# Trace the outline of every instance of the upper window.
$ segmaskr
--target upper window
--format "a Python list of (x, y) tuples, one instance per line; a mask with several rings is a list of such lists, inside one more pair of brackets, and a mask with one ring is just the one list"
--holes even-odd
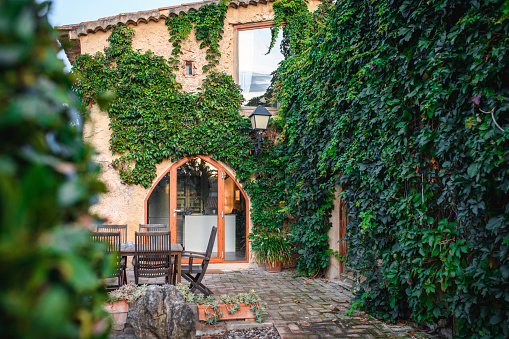
[(245, 99), (244, 106), (255, 106), (260, 102), (265, 106), (276, 106), (272, 94), (272, 74), (277, 68), (280, 61), (284, 59), (280, 51), (280, 45), (282, 38), (282, 31), (281, 29), (275, 45), (269, 54), (267, 54), (271, 40), (271, 27), (261, 27), (238, 28), (238, 78), (239, 84), (243, 91), (243, 95)]
[(193, 62), (191, 61), (185, 61), (185, 75), (193, 75)]

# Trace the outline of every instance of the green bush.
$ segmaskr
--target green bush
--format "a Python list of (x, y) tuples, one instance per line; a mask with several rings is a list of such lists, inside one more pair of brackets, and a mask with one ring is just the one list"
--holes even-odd
[(357, 299), (365, 311), (390, 321), (405, 318), (431, 323), (445, 318), (461, 337), (509, 337), (509, 117), (509, 1), (494, 0), (488, 1), (376, 1), (338, 0), (324, 11), (325, 21), (303, 51), (293, 50), (278, 70), (279, 97), (285, 133), (287, 186), (292, 197), (290, 207), (300, 218), (293, 226), (294, 239), (301, 244), (302, 258), (298, 267), (304, 273), (320, 269), (319, 260), (312, 260), (326, 252), (313, 250), (312, 244), (319, 244), (325, 234), (331, 207), (329, 198), (332, 190), (338, 184), (344, 187), (342, 195), (348, 205), (349, 219), (347, 234), (349, 267), (366, 278), (361, 284)]
[(104, 186), (96, 179), (97, 167), (91, 162), (92, 149), (82, 143), (81, 133), (72, 121), (71, 109), (80, 103), (71, 90), (71, 82), (63, 72), (64, 64), (55, 56), (58, 49), (55, 33), (47, 21), (48, 3), (37, 4), (32, 0), (8, 0), (0, 2), (0, 231), (0, 266), (1, 270), (0, 289), (0, 333), (3, 338), (56, 338), (106, 336), (101, 333), (93, 333), (93, 324), (104, 316), (101, 305), (107, 294), (95, 271), (100, 270), (108, 271), (107, 267), (102, 265), (105, 259), (99, 245), (91, 247), (88, 233), (76, 225), (90, 219), (87, 214), (88, 207), (96, 199), (95, 194), (104, 191)]
[(254, 260), (261, 264), (268, 264), (275, 266), (279, 263), (283, 264), (291, 262), (291, 250), (292, 248), (286, 232), (279, 229), (276, 231), (265, 231), (261, 230), (256, 233), (250, 233), (249, 236), (252, 251), (254, 252)]

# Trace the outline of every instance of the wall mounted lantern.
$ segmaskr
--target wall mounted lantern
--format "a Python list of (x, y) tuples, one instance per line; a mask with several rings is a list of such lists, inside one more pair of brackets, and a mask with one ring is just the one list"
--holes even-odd
[(257, 142), (255, 143), (254, 156), (256, 157), (259, 153), (261, 149), (262, 134), (267, 128), (269, 120), (271, 116), (270, 112), (264, 107), (259, 103), (255, 110), (251, 114), (249, 117), (251, 121), (253, 131), (255, 131), (256, 135)]

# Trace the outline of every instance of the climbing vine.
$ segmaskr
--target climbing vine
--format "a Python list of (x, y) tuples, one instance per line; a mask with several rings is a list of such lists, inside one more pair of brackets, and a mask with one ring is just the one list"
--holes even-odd
[[(507, 337), (509, 333), (509, 259), (509, 122), (507, 113), (509, 109), (509, 23), (507, 19), (509, 1), (365, 1), (339, 0), (325, 11), (324, 28), (299, 47), (293, 48), (293, 41), (288, 41), (290, 51), (278, 70), (277, 91), (284, 131), (286, 183), (291, 188), (289, 207), (300, 218), (294, 225), (295, 238), (317, 243), (327, 229), (332, 188), (341, 184), (349, 214), (347, 230), (348, 254), (346, 263), (351, 270), (364, 277), (359, 286), (356, 304), (371, 314), (392, 321), (406, 317), (422, 323), (438, 323), (462, 337)], [(304, 259), (313, 257), (302, 248), (301, 270), (314, 267)], [(292, 36), (297, 36), (293, 28), (284, 26)], [(294, 9), (293, 0), (286, 8)]]
[[(273, 163), (277, 163), (281, 181), (279, 183), (281, 189), (280, 198), (284, 203), (283, 209), (290, 218), (292, 238), (299, 255), (297, 266), (299, 274), (311, 276), (323, 274), (329, 263), (330, 252), (327, 233), (331, 226), (330, 219), (333, 206), (335, 185), (328, 184), (328, 178), (315, 166), (320, 154), (313, 143), (320, 139), (320, 145), (325, 144), (330, 136), (330, 131), (317, 129), (313, 131), (303, 121), (309, 112), (285, 116), (291, 110), (285, 104), (300, 92), (295, 89), (308, 80), (304, 77), (299, 79), (292, 78), (296, 86), (293, 93), (284, 89), (285, 79), (288, 75), (293, 76), (292, 69), (281, 67), (275, 73), (274, 87), (280, 106), (279, 124), (282, 130), (282, 135), (279, 146), (273, 149)], [(332, 5), (328, 2), (322, 3), (314, 13), (309, 12), (306, 1), (300, 0), (278, 0), (273, 6), (275, 12), (274, 27), (272, 31), (272, 49), (279, 30), (283, 30), (282, 52), (288, 61), (297, 63), (298, 58), (305, 59), (306, 51), (314, 36), (323, 29), (326, 14)], [(292, 109), (306, 107), (307, 102), (297, 103), (291, 102), (296, 105)], [(299, 142), (293, 142), (299, 137)]]
[(196, 40), (201, 41), (200, 45), (200, 49), (208, 48), (206, 58), (209, 62), (203, 66), (203, 72), (207, 72), (214, 68), (219, 62), (221, 54), (219, 50), (219, 43), (222, 38), (224, 21), (227, 8), (225, 4), (211, 3), (200, 7), (197, 11), (189, 11), (189, 13), (181, 13), (178, 15), (172, 15), (165, 21), (171, 36), (169, 40), (172, 44), (173, 48), (172, 53), (173, 58), (172, 63), (177, 63), (182, 52), (181, 47), (182, 42), (189, 37), (190, 32), (194, 27)]
[[(279, 0), (272, 5), (275, 13), (274, 20), (274, 26), (271, 31), (272, 35), (271, 45), (269, 51), (274, 47), (279, 31), (283, 29), (283, 41), (281, 45), (281, 51), (285, 57), (294, 55), (304, 50), (307, 43), (317, 31), (321, 25), (323, 16), (318, 12), (314, 14), (310, 12), (306, 1), (302, 0)], [(320, 8), (325, 8), (327, 5), (322, 4)]]
[(109, 47), (105, 49), (105, 54), (100, 53), (95, 56), (84, 55), (77, 58), (75, 68), (81, 79), (78, 89), (86, 104), (90, 104), (99, 94), (114, 90), (115, 98), (108, 106), (111, 134), (110, 149), (119, 156), (112, 164), (119, 171), (121, 179), (127, 184), (140, 184), (146, 187), (150, 187), (155, 176), (155, 165), (165, 159), (179, 159), (187, 155), (208, 154), (241, 169), (253, 162), (247, 157), (251, 145), (249, 121), (238, 114), (242, 98), (240, 89), (229, 75), (212, 71), (205, 79), (200, 92), (195, 94), (181, 91), (169, 64), (165, 59), (150, 52), (133, 51), (131, 47), (133, 29), (121, 26), (112, 29)]

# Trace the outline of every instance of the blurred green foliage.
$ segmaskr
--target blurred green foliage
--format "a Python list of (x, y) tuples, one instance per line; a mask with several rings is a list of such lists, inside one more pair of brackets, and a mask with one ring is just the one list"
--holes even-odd
[(105, 188), (96, 178), (97, 166), (91, 161), (92, 149), (83, 143), (81, 132), (73, 121), (75, 115), (70, 112), (81, 104), (72, 90), (70, 78), (63, 72), (64, 64), (55, 57), (58, 49), (56, 34), (47, 21), (48, 2), (37, 4), (34, 0), (2, 0), (0, 6), (0, 233), (0, 336), (7, 338), (74, 338), (105, 337), (105, 333), (94, 333), (94, 323), (106, 316), (101, 306), (106, 297), (106, 292), (97, 272), (106, 274), (112, 270), (109, 259), (104, 257), (104, 247), (100, 244), (91, 245), (88, 232), (77, 225), (91, 219), (87, 214), (89, 206)]

